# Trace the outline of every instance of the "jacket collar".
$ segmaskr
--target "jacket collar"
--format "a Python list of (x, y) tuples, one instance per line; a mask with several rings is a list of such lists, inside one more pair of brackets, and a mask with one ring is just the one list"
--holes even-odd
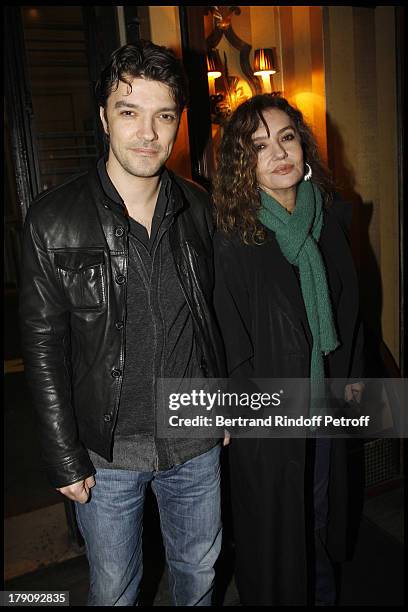
[[(96, 163), (89, 171), (88, 178), (88, 185), (90, 189), (92, 198), (98, 211), (99, 216), (105, 235), (108, 246), (111, 251), (116, 251), (124, 249), (124, 245), (118, 239), (115, 235), (115, 230), (125, 222), (127, 225), (127, 219), (124, 215), (123, 199), (118, 202), (119, 193), (114, 200), (106, 194), (102, 186), (98, 170)], [(175, 218), (181, 212), (187, 208), (188, 204), (178, 183), (176, 175), (171, 171), (165, 169), (167, 183), (165, 188), (169, 189), (169, 197), (166, 216), (172, 214)], [(111, 192), (110, 195), (115, 195)]]
[[(108, 205), (114, 203), (124, 208), (124, 203), (122, 198), (116, 189), (109, 176), (106, 169), (106, 158), (102, 157), (98, 161), (95, 167), (90, 172), (91, 183), (93, 183), (93, 194), (99, 198), (102, 196), (103, 201)], [(164, 167), (162, 171), (161, 180), (161, 189), (165, 189), (165, 194), (170, 204), (167, 208), (166, 215), (178, 212), (183, 206), (183, 195), (175, 180), (175, 174)]]
[(171, 191), (169, 201), (170, 201), (171, 209), (173, 213), (179, 213), (187, 207), (187, 203), (181, 188), (178, 183), (176, 175), (170, 170), (165, 169), (168, 174), (171, 186)]

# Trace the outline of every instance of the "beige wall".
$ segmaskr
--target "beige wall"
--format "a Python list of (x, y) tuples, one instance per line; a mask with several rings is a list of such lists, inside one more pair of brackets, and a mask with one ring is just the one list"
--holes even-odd
[(181, 41), (179, 19), (179, 6), (155, 6), (149, 6), (150, 28), (151, 40), (156, 44), (161, 44), (170, 47), (181, 58)]
[[(181, 41), (179, 17), (179, 6), (149, 6), (150, 28), (150, 33), (151, 39), (155, 44), (164, 45), (171, 48), (180, 59), (182, 54), (181, 47)], [(191, 169), (187, 117), (186, 110), (184, 110), (181, 120), (177, 139), (170, 158), (166, 166), (178, 174), (187, 178), (191, 178)]]
[(395, 360), (399, 364), (399, 227), (398, 209), (396, 94), (394, 7), (380, 6), (375, 9), (345, 6), (323, 7), (324, 15), (325, 66), (329, 163), (340, 186), (342, 192), (353, 205), (353, 247), (359, 272), (362, 295), (362, 307), (364, 319), (375, 333), (381, 336)]
[(326, 162), (327, 156), (325, 82), (322, 25), (322, 7), (306, 6), (280, 6), (279, 10), (280, 20), (280, 32), (282, 48), (283, 80), (283, 92), (288, 101), (299, 108), (312, 128), (316, 138), (321, 156)]

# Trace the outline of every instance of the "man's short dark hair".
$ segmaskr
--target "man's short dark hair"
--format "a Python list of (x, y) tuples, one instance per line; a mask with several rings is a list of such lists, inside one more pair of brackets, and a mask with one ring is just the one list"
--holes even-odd
[(186, 103), (187, 93), (186, 78), (180, 61), (171, 50), (163, 46), (156, 45), (149, 41), (142, 40), (135, 44), (127, 44), (114, 51), (107, 66), (103, 69), (96, 85), (96, 93), (98, 104), (104, 108), (106, 108), (108, 98), (112, 92), (117, 89), (120, 81), (130, 84), (129, 79), (138, 78), (143, 78), (163, 83), (169, 87), (180, 115)]

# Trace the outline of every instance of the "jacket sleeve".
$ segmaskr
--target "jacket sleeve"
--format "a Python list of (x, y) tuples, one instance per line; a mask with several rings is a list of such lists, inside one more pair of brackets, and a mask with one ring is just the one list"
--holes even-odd
[(45, 247), (34, 220), (36, 216), (31, 212), (35, 205), (30, 208), (24, 225), (22, 249), (22, 272), (20, 292), (20, 319), (25, 373), (32, 396), (38, 424), (42, 458), (48, 477), (53, 487), (62, 487), (83, 479), (95, 473), (95, 469), (84, 446), (80, 443), (72, 402), (71, 389), (70, 334), (69, 312), (59, 288), (51, 256)]
[(250, 377), (253, 369), (251, 360), (254, 352), (250, 334), (250, 323), (249, 302), (247, 292), (243, 278), (238, 269), (239, 265), (233, 251), (234, 247), (216, 232), (214, 239), (214, 265), (215, 273), (214, 304), (217, 318), (225, 348), (228, 375)]
[(364, 361), (364, 334), (363, 325), (360, 319), (358, 321), (354, 342), (350, 372), (349, 378), (352, 379), (350, 382), (356, 381), (354, 382), (360, 381), (366, 375)]
[[(364, 353), (364, 331), (359, 308), (359, 290), (356, 270), (351, 255), (351, 249), (350, 247), (351, 267), (350, 272), (345, 280), (345, 290), (341, 302), (340, 302), (338, 315), (340, 324), (344, 332), (344, 350), (348, 353), (349, 357), (348, 377), (351, 382), (356, 382), (361, 380), (365, 376)], [(333, 203), (333, 211), (345, 235), (349, 246), (350, 246), (350, 235), (352, 219), (352, 205), (343, 201), (338, 195)], [(350, 304), (356, 301), (356, 313), (353, 317), (353, 311), (350, 311)], [(335, 357), (340, 356), (340, 352)]]

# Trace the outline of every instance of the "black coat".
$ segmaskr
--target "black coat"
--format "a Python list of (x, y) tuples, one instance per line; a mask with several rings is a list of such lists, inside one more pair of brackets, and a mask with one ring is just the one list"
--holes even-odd
[[(307, 596), (308, 529), (312, 493), (304, 495), (308, 488), (308, 443), (301, 439), (233, 439), (229, 449), (232, 506), (237, 558), (236, 579), (242, 602), (246, 605), (306, 605)], [(296, 269), (284, 257), (272, 231), (267, 230), (267, 240), (262, 246), (246, 246), (235, 237), (231, 238), (218, 233), (215, 237), (215, 306), (225, 345), (229, 375), (257, 378), (309, 378), (312, 339)], [(324, 224), (319, 243), (325, 266), (340, 345), (326, 360), (327, 377), (359, 379), (362, 375), (362, 333), (358, 318), (359, 302), (357, 279), (347, 237), (349, 220), (348, 205), (336, 200), (324, 213)], [(333, 452), (329, 492), (330, 496), (329, 549), (336, 559), (344, 559), (347, 499), (345, 447), (342, 440), (336, 440)]]

